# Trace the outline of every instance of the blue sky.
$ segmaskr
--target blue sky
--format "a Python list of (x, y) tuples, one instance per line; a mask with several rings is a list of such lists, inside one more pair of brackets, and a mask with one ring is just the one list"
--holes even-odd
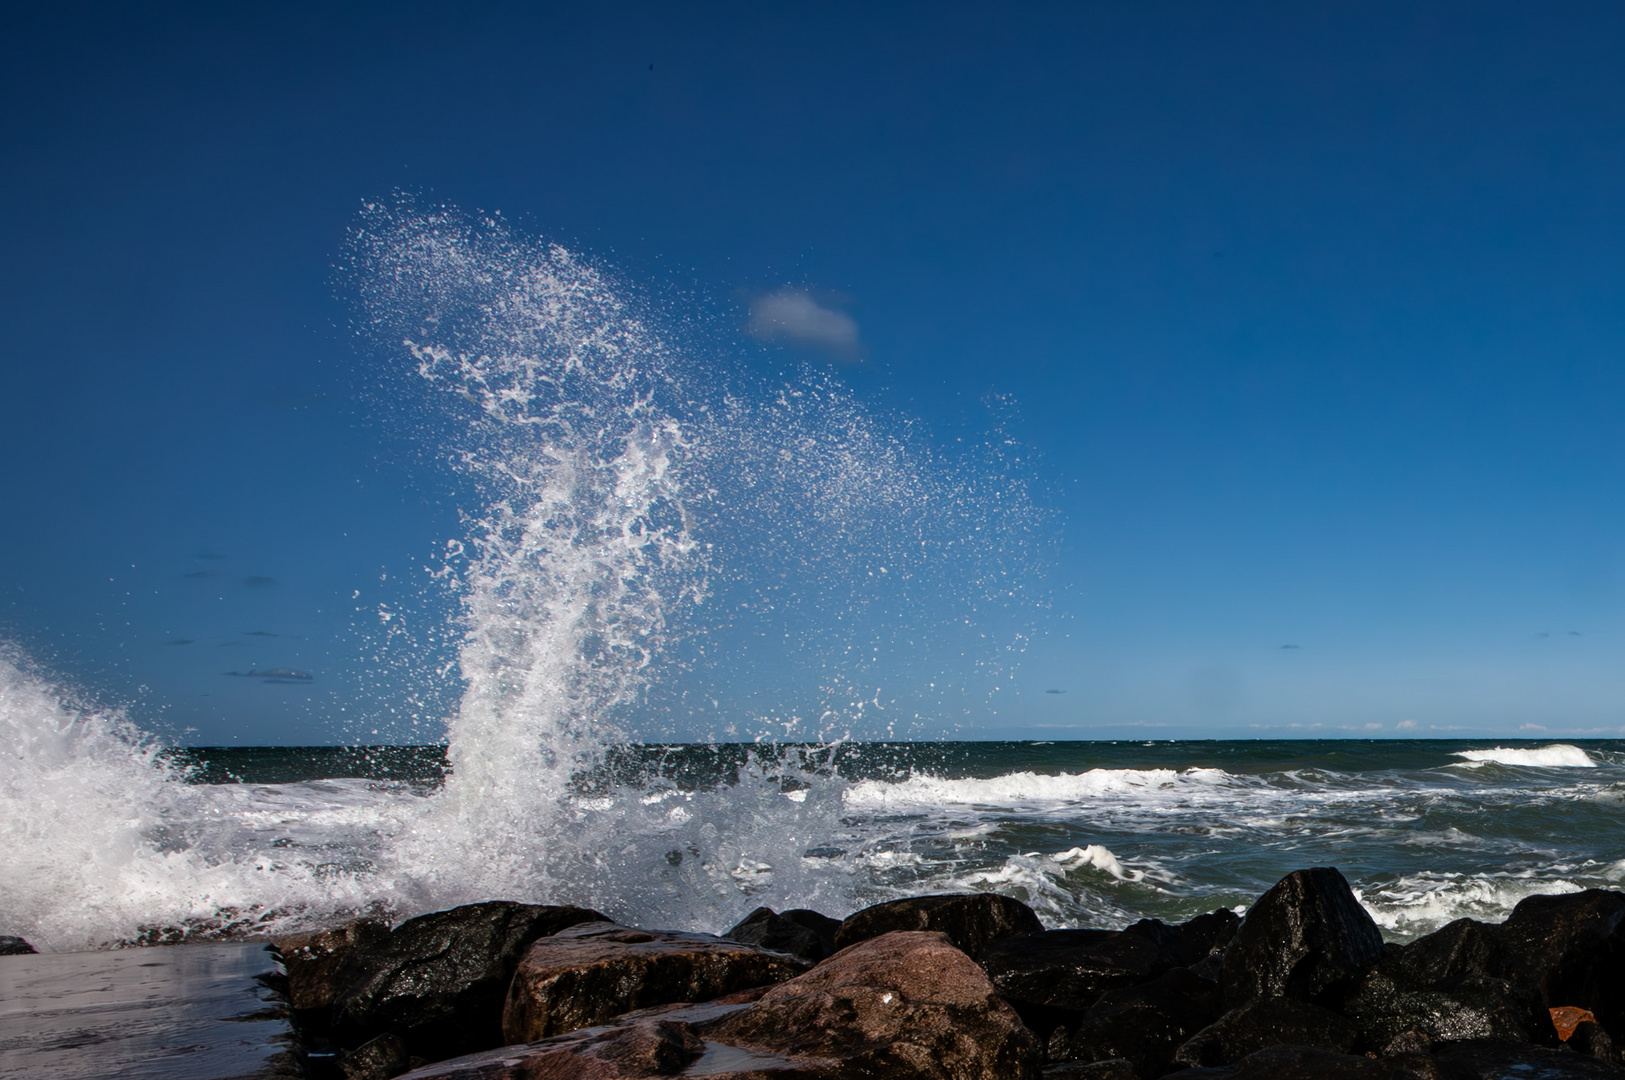
[[(1616, 4), (1147, 4), (988, 5), (47, 6), (16, 16), (5, 37), (0, 289), (6, 328), (0, 401), (0, 635), (150, 726), (199, 743), (296, 743), (394, 736), (424, 666), (397, 655), (380, 664), (373, 615), (459, 529), (460, 493), (376, 407), (379, 359), (356, 347), (340, 259), (361, 203), (403, 189), (468, 208), (499, 210), (519, 229), (584, 251), (771, 366), (785, 350), (745, 334), (748, 300), (788, 285), (840, 300), (864, 356), (819, 355), (877, 415), (912, 417), (941, 440), (987, 427), (989, 395), (1005, 395), (1061, 537), (1044, 586), (1054, 597), (1013, 688), (942, 729), (978, 736), (1617, 734), (1625, 723), (1625, 504), (1621, 504), (1625, 245), (1625, 14)], [(224, 674), (277, 668), (313, 678), (270, 683)]]

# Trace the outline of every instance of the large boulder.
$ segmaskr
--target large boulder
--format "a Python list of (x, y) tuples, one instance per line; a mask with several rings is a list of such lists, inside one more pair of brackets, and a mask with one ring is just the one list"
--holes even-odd
[(1127, 1060), (1136, 1075), (1150, 1080), (1168, 1071), (1175, 1049), (1218, 1016), (1221, 1000), (1217, 984), (1180, 966), (1143, 985), (1106, 991), (1076, 1026), (1055, 1031), (1048, 1040), (1047, 1057), (1051, 1062)]
[(658, 1005), (713, 1000), (744, 989), (781, 982), (804, 972), (811, 964), (800, 958), (711, 935), (634, 929), (607, 922), (591, 922), (574, 926), (531, 943), (514, 973), (502, 1015), (503, 1042), (512, 1044), (536, 1041), (600, 1023), (621, 1014)]
[(1591, 1011), (1605, 1035), (1625, 1037), (1625, 984), (1617, 975), (1625, 966), (1625, 894), (1601, 889), (1568, 894), (1531, 896), (1520, 903), (1501, 925), (1461, 919), (1404, 946), (1392, 948), (1348, 997), (1344, 1009), (1360, 1023), (1370, 1042), (1379, 1043), (1405, 1030), (1418, 1030), (1437, 1040), (1457, 1041), (1491, 1039), (1556, 1043), (1556, 1034), (1548, 1014), (1551, 1008), (1574, 1007)]
[(333, 1035), (343, 1046), (354, 1047), (388, 1031), (400, 1036), (412, 1055), (432, 1060), (502, 1045), (501, 1016), (508, 985), (525, 949), (536, 940), (582, 922), (607, 920), (601, 913), (571, 906), (546, 906), (494, 901), (427, 914), (402, 923), (377, 942), (349, 950), (334, 976)]
[(409, 1074), (411, 1080), (642, 1080), (649, 1077), (687, 1075), (723, 1080), (1037, 1080), (1036, 1043), (1014, 1012), (998, 997), (984, 973), (940, 932), (894, 932), (851, 946), (805, 974), (763, 990), (748, 991), (707, 1004), (668, 1006), (631, 1013), (605, 1024), (545, 1040), (431, 1065)]
[(1383, 948), (1380, 932), (1368, 913), (1359, 904), (1342, 874), (1334, 868), (1322, 867), (1291, 872), (1255, 902), (1244, 917), (1224, 955), (1221, 981), (1227, 1006), (1236, 1007), (1256, 997), (1287, 997), (1314, 1003), (1333, 1003), (1381, 957)]
[(860, 910), (842, 921), (832, 943), (838, 950), (879, 935), (896, 931), (934, 931), (944, 933), (955, 946), (975, 958), (990, 942), (1012, 935), (1042, 931), (1043, 927), (1035, 913), (1020, 901), (996, 893), (975, 893), (922, 896), (891, 901)]
[(389, 935), (389, 925), (380, 919), (362, 918), (338, 926), (274, 938), (273, 942), (287, 973), (290, 1003), (295, 1011), (301, 1013), (329, 1009), (335, 997), (335, 978), (344, 960), (357, 949), (376, 946)]
[(1522, 900), (1497, 930), (1500, 967), (1494, 974), (1534, 991), (1543, 1008), (1575, 1006), (1594, 1012), (1598, 1023), (1617, 1041), (1625, 1041), (1625, 941), (1625, 892), (1593, 889), (1566, 895), (1533, 895)]
[(810, 909), (793, 909), (779, 914), (769, 907), (759, 907), (721, 936), (735, 941), (797, 956), (817, 963), (837, 951), (834, 940), (841, 922)]
[(1269, 1046), (1290, 1045), (1310, 1047), (1346, 1054), (1354, 1048), (1359, 1034), (1354, 1024), (1336, 1012), (1308, 1003), (1289, 998), (1258, 998), (1227, 1013), (1196, 1033), (1172, 1054), (1172, 1060), (1180, 1065), (1212, 1067), (1231, 1064)]

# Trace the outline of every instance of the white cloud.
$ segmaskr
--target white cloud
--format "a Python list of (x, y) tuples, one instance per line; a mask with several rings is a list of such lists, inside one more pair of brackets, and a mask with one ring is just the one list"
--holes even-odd
[(1530, 731), (1544, 731), (1548, 730), (1546, 726), (1532, 723), (1526, 723), (1519, 726), (1519, 730)]
[(823, 349), (849, 359), (855, 359), (861, 356), (858, 324), (847, 313), (823, 305), (807, 290), (787, 286), (758, 297), (752, 302), (745, 332), (763, 341), (786, 340)]
[(1405, 720), (1396, 725), (1398, 729), (1405, 730), (1415, 729), (1417, 726), (1416, 722), (1411, 720)]

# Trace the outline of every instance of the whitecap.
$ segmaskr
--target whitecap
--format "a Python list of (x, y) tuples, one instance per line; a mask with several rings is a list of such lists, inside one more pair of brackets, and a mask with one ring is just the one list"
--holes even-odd
[(1518, 748), (1498, 747), (1491, 749), (1458, 751), (1453, 754), (1469, 762), (1482, 763), (1491, 762), (1504, 765), (1555, 768), (1596, 768), (1596, 762), (1581, 748), (1568, 744), (1553, 744), (1539, 748)]

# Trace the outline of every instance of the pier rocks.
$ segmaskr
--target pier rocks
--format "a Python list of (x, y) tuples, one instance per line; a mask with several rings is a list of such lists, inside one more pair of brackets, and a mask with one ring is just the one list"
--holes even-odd
[(674, 1006), (631, 1013), (602, 1026), (426, 1067), (409, 1075), (416, 1080), (630, 1080), (659, 1076), (704, 1076), (714, 1080), (854, 1080), (1037, 1080), (1037, 1044), (1011, 1008), (998, 997), (983, 971), (940, 932), (890, 932), (853, 945), (797, 978), (704, 1005)]

